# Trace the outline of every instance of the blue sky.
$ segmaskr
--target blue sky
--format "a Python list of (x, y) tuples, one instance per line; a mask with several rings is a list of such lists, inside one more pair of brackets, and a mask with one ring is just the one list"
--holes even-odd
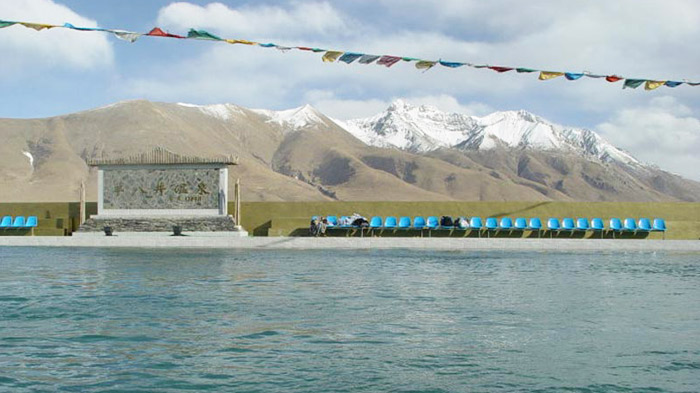
[[(311, 103), (325, 114), (342, 119), (370, 116), (380, 111), (396, 98), (467, 114), (484, 115), (497, 110), (525, 109), (562, 125), (591, 128), (640, 159), (700, 181), (700, 93), (700, 87), (659, 88), (653, 91), (621, 89), (621, 85), (591, 79), (538, 81), (535, 74), (498, 73), (464, 67), (453, 70), (439, 67), (424, 73), (405, 63), (388, 69), (374, 65), (323, 64), (319, 54), (189, 40), (185, 41), (144, 37), (133, 43), (118, 40), (107, 33), (87, 33), (58, 29), (38, 32), (17, 25), (0, 30), (0, 49), (5, 54), (0, 65), (0, 117), (27, 118), (60, 115), (131, 99), (202, 104), (231, 103), (254, 108), (285, 109)], [(634, 0), (571, 2), (558, 1), (474, 0), (236, 1), (0, 0), (0, 19), (115, 28), (147, 33), (154, 25), (181, 35), (191, 28), (203, 29), (220, 36), (350, 51), (570, 71), (583, 71), (643, 78), (700, 80), (700, 51), (696, 50), (700, 35), (700, 2), (689, 0)]]

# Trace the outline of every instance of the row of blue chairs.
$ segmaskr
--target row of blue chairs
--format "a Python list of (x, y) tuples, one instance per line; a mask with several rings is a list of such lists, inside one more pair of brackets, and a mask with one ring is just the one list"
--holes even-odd
[[(505, 230), (536, 231), (547, 230), (556, 232), (569, 231), (600, 231), (609, 230), (615, 232), (666, 232), (665, 220), (660, 218), (654, 218), (653, 221), (647, 218), (641, 218), (637, 220), (630, 218), (622, 220), (618, 218), (611, 218), (607, 229), (602, 218), (579, 218), (575, 220), (571, 218), (563, 218), (560, 222), (559, 218), (548, 218), (546, 228), (542, 224), (540, 218), (516, 218), (504, 217), (500, 219), (489, 217), (483, 221), (481, 217), (474, 217), (467, 219), (468, 225), (464, 227), (456, 226), (442, 226), (438, 217), (434, 216), (423, 217), (418, 215), (412, 219), (408, 216), (398, 217), (389, 216), (384, 219), (378, 215), (370, 218), (368, 225), (369, 229), (440, 229), (487, 230), (492, 231)], [(327, 228), (357, 228), (357, 226), (338, 224), (347, 221), (345, 216), (341, 216), (340, 221), (337, 216), (326, 216)]]
[(36, 216), (29, 216), (25, 218), (24, 216), (18, 216), (14, 218), (14, 221), (12, 216), (4, 216), (0, 222), (0, 229), (15, 229), (30, 228), (34, 228), (38, 226), (38, 220)]

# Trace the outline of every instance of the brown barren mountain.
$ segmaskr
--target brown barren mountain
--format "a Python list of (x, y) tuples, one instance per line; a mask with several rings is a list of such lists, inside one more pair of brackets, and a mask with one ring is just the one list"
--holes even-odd
[(565, 153), (499, 148), (487, 151), (442, 149), (423, 154), (368, 146), (327, 117), (308, 106), (291, 114), (286, 122), (274, 119), (265, 111), (248, 109), (229, 104), (205, 107), (138, 100), (118, 103), (107, 107), (44, 119), (0, 119), (0, 202), (34, 201), (77, 201), (80, 182), (85, 181), (88, 187), (88, 200), (96, 200), (96, 170), (85, 165), (86, 158), (105, 157), (116, 158), (149, 151), (158, 146), (180, 154), (204, 156), (237, 154), (240, 164), (230, 169), (230, 185), (237, 177), (241, 179), (243, 200), (251, 201), (385, 200), (390, 201), (491, 200), (674, 201), (700, 201), (700, 184), (657, 169), (591, 161)]

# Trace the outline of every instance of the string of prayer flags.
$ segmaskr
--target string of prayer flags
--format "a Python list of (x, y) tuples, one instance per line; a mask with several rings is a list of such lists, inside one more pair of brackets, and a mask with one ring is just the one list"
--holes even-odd
[(57, 25), (20, 21), (0, 20), (0, 29), (9, 27), (18, 24), (37, 31), (59, 28), (64, 28), (84, 32), (107, 32), (113, 34), (116, 38), (133, 43), (143, 36), (214, 41), (220, 41), (232, 44), (240, 44), (265, 48), (275, 48), (284, 52), (295, 49), (312, 53), (322, 53), (322, 61), (327, 63), (340, 62), (347, 64), (358, 63), (364, 65), (374, 63), (389, 68), (402, 61), (407, 62), (415, 62), (415, 68), (426, 72), (439, 64), (444, 67), (453, 69), (465, 66), (476, 69), (488, 69), (501, 74), (514, 70), (519, 74), (539, 73), (538, 79), (544, 81), (564, 76), (567, 81), (575, 81), (580, 80), (584, 77), (595, 79), (604, 79), (611, 83), (622, 81), (622, 89), (636, 89), (643, 84), (646, 91), (657, 89), (662, 86), (674, 88), (684, 84), (695, 87), (700, 83), (683, 79), (679, 81), (644, 78), (627, 78), (613, 74), (594, 74), (588, 71), (579, 72), (559, 71), (548, 71), (526, 67), (496, 66), (485, 64), (476, 64), (464, 62), (425, 59), (405, 56), (376, 55), (357, 52), (330, 50), (315, 47), (301, 46), (284, 46), (273, 43), (262, 43), (241, 39), (234, 39), (222, 38), (205, 30), (189, 29), (186, 36), (169, 33), (156, 26), (146, 33), (90, 27), (77, 26), (70, 23)]

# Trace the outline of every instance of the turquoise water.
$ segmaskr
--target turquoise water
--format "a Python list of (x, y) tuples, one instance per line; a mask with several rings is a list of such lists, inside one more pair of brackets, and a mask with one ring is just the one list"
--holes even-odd
[(183, 391), (262, 392), (700, 392), (700, 255), (667, 253), (484, 253), (393, 251), (325, 251), (147, 250), (0, 248), (0, 392), (179, 392)]

